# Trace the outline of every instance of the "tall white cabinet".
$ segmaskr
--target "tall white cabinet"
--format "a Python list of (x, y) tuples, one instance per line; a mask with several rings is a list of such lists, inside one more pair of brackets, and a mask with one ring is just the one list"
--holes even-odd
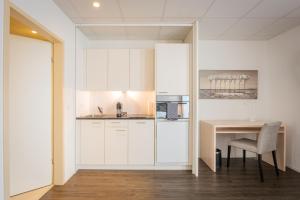
[(156, 83), (156, 93), (159, 95), (189, 95), (189, 64), (190, 66), (189, 57), (189, 48), (190, 48), (189, 44), (169, 44), (157, 44), (155, 48)]
[(184, 120), (180, 121), (180, 120), (174, 122), (165, 120), (167, 121), (157, 123), (157, 162), (160, 164), (172, 163), (183, 164), (188, 164), (189, 158), (189, 150), (188, 146), (189, 142), (189, 125), (188, 121)]

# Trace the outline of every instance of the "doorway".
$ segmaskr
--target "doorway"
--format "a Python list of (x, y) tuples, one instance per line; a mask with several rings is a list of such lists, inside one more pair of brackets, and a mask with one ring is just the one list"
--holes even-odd
[(6, 101), (5, 106), (7, 110), (5, 116), (9, 142), (7, 145), (9, 161), (9, 196), (15, 196), (10, 199), (38, 199), (54, 185), (60, 185), (64, 183), (62, 142), (63, 134), (63, 114), (62, 110), (63, 106), (63, 42), (16, 7), (11, 4), (10, 11), (9, 63), (7, 67), (8, 75), (5, 82), (7, 90), (5, 94)]

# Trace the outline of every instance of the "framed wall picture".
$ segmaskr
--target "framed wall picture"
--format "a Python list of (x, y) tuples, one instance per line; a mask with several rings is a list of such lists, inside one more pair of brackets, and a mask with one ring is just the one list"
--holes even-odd
[(199, 99), (257, 99), (258, 81), (258, 70), (199, 70), (199, 86), (200, 90), (199, 95)]

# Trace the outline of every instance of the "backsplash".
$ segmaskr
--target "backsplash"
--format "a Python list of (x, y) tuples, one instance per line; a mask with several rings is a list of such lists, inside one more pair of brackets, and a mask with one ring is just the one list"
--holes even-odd
[(153, 115), (155, 107), (154, 105), (155, 99), (155, 92), (143, 91), (128, 91), (124, 92), (118, 91), (77, 91), (76, 104), (76, 116), (82, 116), (90, 114), (100, 114), (96, 106), (102, 107), (104, 114), (116, 114), (116, 103), (120, 101), (123, 105), (123, 111), (129, 114), (142, 114)]

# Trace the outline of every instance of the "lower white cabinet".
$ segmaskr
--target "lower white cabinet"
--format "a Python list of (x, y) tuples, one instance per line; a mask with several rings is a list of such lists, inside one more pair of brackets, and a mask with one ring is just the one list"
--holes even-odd
[(158, 121), (157, 124), (157, 163), (163, 163), (161, 164), (170, 163), (174, 163), (187, 164), (189, 157), (189, 130), (189, 125), (188, 121), (169, 121)]
[(129, 137), (128, 158), (128, 164), (135, 165), (154, 165), (154, 121), (152, 120), (130, 120), (129, 123)]
[(102, 120), (83, 120), (81, 121), (80, 132), (80, 164), (87, 165), (98, 165), (106, 163), (104, 157), (105, 153), (105, 148), (104, 132), (105, 134), (104, 127), (104, 121)]
[(104, 123), (106, 124), (105, 129), (105, 163), (109, 165), (124, 165), (128, 163), (128, 132), (128, 122), (124, 120), (120, 121), (118, 120), (114, 120), (112, 121), (108, 120)]
[(116, 165), (149, 166), (154, 166), (155, 146), (154, 128), (155, 130), (154, 120), (143, 120), (140, 119), (136, 120), (80, 120), (78, 127), (79, 132), (78, 135), (79, 141), (77, 141), (78, 149), (77, 151), (80, 168), (103, 166)]
[(106, 164), (118, 164), (122, 165), (123, 164), (127, 164), (127, 147), (128, 143), (127, 139), (128, 135), (128, 131), (127, 129), (113, 128), (109, 128), (107, 129), (106, 130), (106, 144), (105, 148), (106, 156)]

